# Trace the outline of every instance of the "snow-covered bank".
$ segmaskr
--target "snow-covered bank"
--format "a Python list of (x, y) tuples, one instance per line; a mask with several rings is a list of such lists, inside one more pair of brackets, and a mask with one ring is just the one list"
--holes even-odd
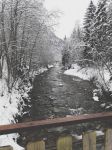
[[(78, 65), (76, 64), (75, 63), (72, 67), (72, 69), (66, 70), (64, 73), (64, 74), (69, 75), (76, 76), (84, 80), (89, 80), (89, 81), (94, 78), (96, 80), (97, 84), (98, 84), (98, 83), (106, 88), (105, 86), (107, 85), (110, 90), (112, 90), (112, 88), (110, 80), (110, 74), (108, 70), (100, 68), (100, 70), (96, 69), (95, 67), (93, 68), (88, 67), (82, 68)], [(104, 82), (105, 80), (105, 84)]]
[[(16, 114), (20, 114), (22, 109), (22, 106), (20, 111), (18, 108), (18, 104), (21, 102), (23, 102), (21, 95), (21, 91), (17, 90), (13, 88), (12, 92), (10, 93), (8, 92), (7, 85), (5, 80), (1, 79), (0, 82), (0, 125), (3, 125), (15, 123), (14, 117)], [(16, 143), (16, 140), (18, 136), (17, 134), (10, 134), (8, 135), (1, 135), (0, 138), (0, 146), (4, 146), (11, 145), (14, 149), (15, 150), (21, 150), (25, 149), (21, 147)]]
[[(67, 70), (63, 73), (67, 75), (77, 76), (85, 80), (90, 80), (94, 77), (97, 77), (95, 78), (100, 79), (97, 81), (102, 82), (101, 80), (102, 80), (100, 76), (99, 71), (95, 68), (85, 67), (87, 68), (81, 68), (79, 65), (75, 64), (72, 66), (72, 69)], [(106, 82), (108, 82), (110, 78), (110, 75), (108, 71), (106, 70), (101, 70), (100, 69), (100, 74), (101, 72), (102, 71), (103, 74), (104, 72), (104, 77)]]
[[(76, 64), (74, 64), (73, 66), (72, 64), (72, 69), (66, 70), (64, 73), (64, 74), (69, 75), (76, 76), (80, 78), (86, 80), (88, 80), (94, 75), (90, 74), (90, 70), (91, 71), (93, 70), (89, 69), (88, 70), (84, 68), (82, 70), (81, 67)], [(89, 72), (88, 73), (88, 71), (89, 71)]]
[[(29, 92), (31, 90), (32, 86), (30, 82), (24, 83), (21, 86), (21, 88), (18, 88), (19, 83), (16, 83), (16, 86), (14, 86), (10, 94), (8, 91), (7, 84), (5, 79), (0, 79), (0, 125), (4, 125), (16, 123), (15, 120), (15, 116), (18, 115), (22, 116), (23, 113), (26, 113), (22, 111), (25, 105), (23, 98), (28, 99), (29, 99), (28, 91)], [(19, 146), (17, 143), (17, 139), (19, 135), (17, 134), (8, 134), (6, 135), (1, 135), (0, 138), (0, 146), (5, 146), (9, 145), (13, 147), (14, 150), (23, 150), (24, 148)], [(34, 76), (40, 74), (46, 71), (53, 66), (49, 66), (49, 68), (41, 68), (37, 71), (31, 73), (30, 76), (32, 78), (36, 77)]]
[(34, 78), (35, 76), (47, 71), (49, 71), (47, 70), (54, 67), (54, 65), (48, 65), (48, 68), (43, 67), (38, 69), (38, 71), (34, 71), (30, 72), (30, 76)]
[[(84, 80), (88, 80), (89, 81), (94, 80), (95, 83), (98, 88), (98, 91), (99, 89), (100, 91), (102, 86), (105, 90), (109, 89), (107, 90), (112, 91), (112, 81), (110, 81), (111, 76), (110, 75), (109, 71), (107, 69), (101, 68), (91, 67), (93, 68), (89, 67), (81, 68), (79, 65), (75, 64), (73, 66), (72, 64), (72, 69), (66, 70), (64, 73), (64, 74), (69, 75), (76, 76)], [(93, 92), (93, 97), (94, 101), (99, 101), (99, 99), (97, 95), (97, 94), (99, 91), (98, 92), (96, 88)]]

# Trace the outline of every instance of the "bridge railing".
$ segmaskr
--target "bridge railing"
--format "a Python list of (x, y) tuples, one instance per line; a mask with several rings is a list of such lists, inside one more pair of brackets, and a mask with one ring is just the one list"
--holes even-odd
[[(92, 114), (84, 115), (72, 116), (68, 117), (51, 119), (35, 121), (23, 123), (14, 124), (6, 125), (1, 125), (0, 128), (0, 134), (4, 134), (17, 133), (23, 131), (35, 130), (39, 128), (39, 129), (55, 127), (70, 125), (78, 124), (83, 123), (89, 122), (100, 121), (112, 120), (112, 112), (103, 112), (101, 113)], [(86, 132), (82, 133), (82, 144), (83, 150), (96, 150), (97, 139), (96, 132), (94, 131), (89, 131), (91, 132)], [(65, 136), (62, 136), (58, 138), (55, 144), (55, 149), (60, 150), (72, 150), (73, 141), (73, 137), (69, 135)], [(26, 147), (26, 150), (46, 150), (46, 142), (43, 140), (38, 141), (38, 140), (35, 142), (29, 142)], [(104, 150), (112, 150), (112, 129), (106, 129), (104, 135)], [(11, 150), (14, 149), (9, 146), (7, 146), (5, 147), (1, 147), (0, 150)]]

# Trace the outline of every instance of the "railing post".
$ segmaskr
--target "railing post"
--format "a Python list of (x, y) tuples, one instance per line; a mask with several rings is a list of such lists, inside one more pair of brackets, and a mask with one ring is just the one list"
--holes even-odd
[(72, 137), (71, 136), (68, 136), (64, 137), (59, 137), (59, 139), (57, 141), (57, 150), (72, 150)]
[(96, 150), (96, 132), (86, 132), (88, 133), (83, 133), (83, 150)]
[(112, 129), (107, 129), (105, 133), (105, 150), (112, 150)]
[(43, 141), (38, 141), (36, 142), (31, 142), (27, 144), (26, 150), (45, 150), (45, 142)]

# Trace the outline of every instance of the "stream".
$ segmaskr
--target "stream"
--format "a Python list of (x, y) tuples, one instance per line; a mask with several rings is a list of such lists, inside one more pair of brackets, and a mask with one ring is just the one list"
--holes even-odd
[(99, 108), (99, 107), (95, 101), (93, 99), (93, 89), (95, 89), (95, 87), (91, 82), (83, 80), (77, 77), (65, 75), (64, 76), (63, 71), (59, 65), (56, 66), (52, 68), (48, 71), (41, 74), (35, 78), (32, 93), (31, 91), (31, 96), (32, 104), (30, 112), (31, 117), (33, 120), (49, 118), (62, 117), (69, 115), (74, 115), (97, 112), (100, 111)]
[[(96, 87), (89, 81), (84, 80), (78, 77), (65, 75), (60, 65), (56, 65), (55, 67), (51, 68), (47, 71), (35, 77), (33, 85), (33, 88), (30, 94), (31, 100), (31, 105), (28, 111), (28, 113), (23, 116), (22, 121), (30, 121), (35, 120), (50, 119), (58, 117), (69, 117), (69, 115), (89, 114), (90, 113), (99, 112), (101, 111), (98, 104), (93, 99), (93, 91)], [(24, 145), (29, 141), (37, 139), (37, 138), (52, 139), (52, 142), (50, 141), (51, 144), (56, 140), (53, 140), (61, 134), (59, 133), (68, 134), (69, 133), (76, 134), (76, 133), (80, 135), (83, 131), (87, 131), (89, 129), (94, 129), (95, 126), (92, 122), (91, 124), (82, 126), (82, 125), (77, 126), (61, 127), (53, 129), (48, 129), (40, 131), (35, 132), (31, 131), (28, 132), (30, 133), (22, 133), (20, 137), (21, 137), (21, 141), (19, 138), (19, 143), (23, 143), (20, 145)]]

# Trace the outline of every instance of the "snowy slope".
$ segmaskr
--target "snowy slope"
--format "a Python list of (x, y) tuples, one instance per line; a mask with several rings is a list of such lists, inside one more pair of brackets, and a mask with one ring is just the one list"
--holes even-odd
[[(89, 81), (93, 78), (95, 78), (97, 83), (98, 83), (106, 88), (105, 85), (106, 82), (106, 85), (109, 87), (110, 91), (111, 89), (112, 91), (111, 86), (112, 88), (110, 80), (110, 75), (109, 71), (105, 69), (101, 69), (99, 70), (95, 68), (88, 67), (84, 68), (82, 68), (76, 64), (75, 63), (72, 67), (72, 69), (67, 70), (63, 73), (67, 75), (77, 76), (83, 79), (84, 80), (89, 80)], [(103, 78), (105, 81), (105, 82), (104, 84)]]
[[(32, 87), (30, 83), (25, 84), (27, 85), (22, 85), (22, 88), (20, 89), (18, 89), (18, 82), (16, 85), (12, 90), (11, 94), (10, 92), (9, 94), (6, 81), (7, 77), (7, 65), (5, 64), (3, 68), (3, 73), (4, 75), (2, 79), (0, 79), (0, 125), (4, 125), (16, 123), (14, 117), (15, 119), (15, 115), (20, 115), (22, 114), (22, 110), (25, 105), (23, 99), (23, 98), (27, 98), (28, 100), (28, 94), (27, 94), (31, 89)], [(9, 145), (13, 147), (14, 150), (23, 150), (24, 148), (19, 146), (17, 143), (17, 140), (18, 134), (10, 134), (8, 135), (4, 135), (0, 136), (0, 146), (5, 146)], [(41, 68), (36, 72), (31, 73), (31, 77), (34, 78), (36, 74), (37, 75), (40, 74), (48, 70), (47, 68)], [(18, 107), (20, 103), (22, 104), (21, 107), (18, 108)], [(48, 66), (50, 68), (54, 66)]]
[[(21, 94), (20, 96), (20, 91), (13, 89), (12, 93), (8, 93), (7, 85), (5, 80), (3, 79), (1, 79), (0, 82), (0, 125), (11, 124), (11, 123), (15, 123), (14, 119), (14, 115), (18, 114), (19, 113), (20, 113), (18, 109), (18, 103), (22, 101)], [(4, 135), (0, 136), (0, 146), (4, 146), (11, 145), (14, 149), (15, 150), (23, 150), (23, 148), (18, 145), (17, 146), (16, 140), (18, 136), (17, 134), (10, 134), (8, 135)]]

